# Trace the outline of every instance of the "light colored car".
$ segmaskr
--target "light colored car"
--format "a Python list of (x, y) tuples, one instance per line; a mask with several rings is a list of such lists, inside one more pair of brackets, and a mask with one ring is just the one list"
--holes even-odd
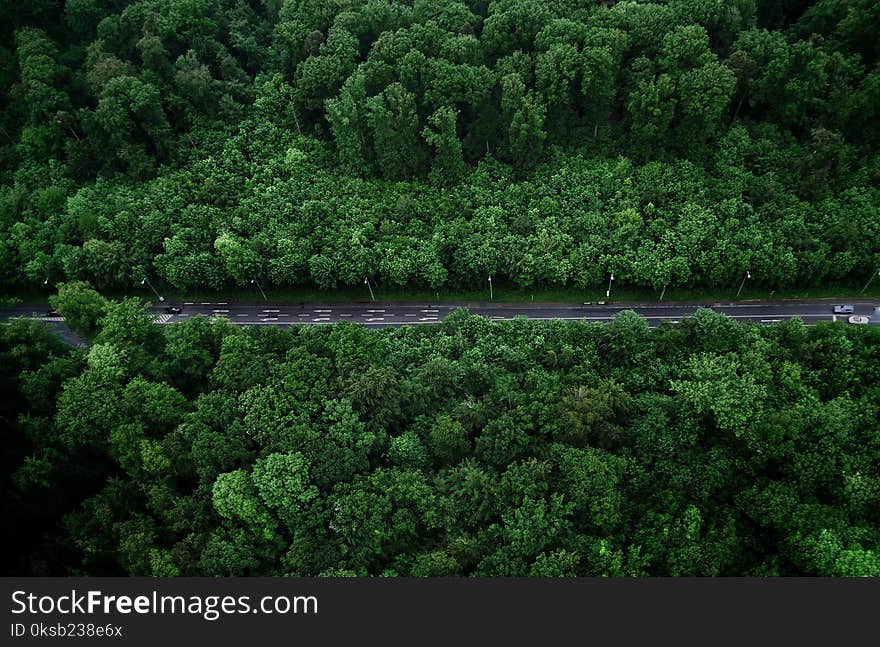
[(869, 319), (867, 316), (856, 315), (848, 317), (848, 322), (851, 324), (855, 324), (864, 325), (869, 323)]
[(848, 305), (835, 305), (832, 311), (836, 314), (851, 314), (855, 311), (853, 305), (846, 304)]

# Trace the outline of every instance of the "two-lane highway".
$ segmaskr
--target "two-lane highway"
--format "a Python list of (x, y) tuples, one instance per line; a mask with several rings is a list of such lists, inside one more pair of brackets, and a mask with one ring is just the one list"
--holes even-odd
[(277, 325), (284, 326), (298, 324), (306, 325), (335, 323), (344, 321), (361, 323), (371, 326), (393, 326), (438, 323), (442, 317), (461, 305), (450, 306), (424, 305), (405, 303), (331, 303), (309, 304), (274, 303), (184, 302), (170, 305), (183, 309), (179, 314), (168, 315), (164, 306), (158, 309), (163, 323), (178, 321), (195, 316), (214, 316), (226, 318), (234, 323), (242, 325)]
[[(841, 301), (819, 300), (804, 301), (679, 303), (617, 303), (595, 302), (569, 304), (443, 303), (362, 302), (307, 304), (271, 303), (188, 302), (168, 304), (182, 308), (179, 314), (168, 315), (163, 308), (156, 308), (160, 323), (171, 323), (195, 316), (220, 316), (240, 325), (318, 325), (345, 321), (362, 323), (367, 326), (396, 326), (440, 323), (449, 313), (461, 308), (495, 321), (505, 321), (520, 317), (537, 320), (552, 320), (608, 322), (622, 310), (631, 309), (646, 319), (651, 327), (666, 322), (674, 323), (694, 314), (699, 307), (707, 307), (737, 320), (758, 323), (773, 323), (799, 316), (807, 325), (825, 321), (847, 320), (848, 316), (834, 314), (833, 306)], [(854, 315), (874, 316), (877, 303), (862, 300), (845, 302), (854, 306)]]
[[(630, 309), (646, 319), (650, 326), (680, 322), (702, 307), (723, 313), (735, 320), (763, 324), (770, 324), (797, 317), (810, 326), (819, 322), (847, 321), (850, 315), (834, 314), (834, 305), (846, 303), (854, 307), (853, 314), (869, 317), (871, 324), (880, 325), (880, 302), (868, 300), (821, 300), (752, 301), (689, 303), (661, 303), (591, 302), (572, 304), (531, 303), (525, 304), (490, 303), (414, 303), (392, 302), (298, 303), (202, 301), (198, 302), (168, 302), (152, 306), (159, 324), (175, 323), (199, 316), (224, 318), (236, 325), (322, 325), (348, 321), (375, 327), (437, 324), (459, 307), (494, 321), (508, 321), (517, 317), (539, 320), (610, 322), (620, 311)], [(0, 318), (25, 317), (41, 318), (58, 322), (58, 318), (46, 316), (46, 306), (20, 305), (0, 310)]]

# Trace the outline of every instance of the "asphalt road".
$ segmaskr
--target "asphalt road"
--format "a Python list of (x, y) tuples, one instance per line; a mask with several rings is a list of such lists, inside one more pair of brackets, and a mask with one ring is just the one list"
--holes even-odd
[[(827, 300), (744, 301), (733, 303), (603, 303), (561, 304), (451, 303), (433, 304), (362, 302), (306, 304), (259, 302), (169, 302), (153, 305), (159, 324), (180, 322), (196, 316), (220, 316), (237, 325), (319, 325), (347, 321), (374, 327), (436, 324), (456, 309), (462, 308), (495, 321), (506, 321), (518, 317), (540, 320), (554, 320), (604, 322), (612, 320), (619, 311), (631, 309), (645, 318), (652, 327), (665, 322), (676, 323), (691, 315), (700, 307), (707, 307), (727, 315), (735, 320), (764, 324), (771, 324), (798, 316), (808, 325), (839, 320), (846, 321), (849, 315), (834, 315), (834, 304), (845, 303), (854, 305), (854, 314), (869, 316), (873, 325), (880, 325), (880, 302), (869, 300)], [(0, 309), (0, 318), (35, 317), (58, 323), (60, 319), (45, 316), (46, 307), (26, 304)], [(164, 311), (168, 305), (183, 308), (179, 314), (169, 314)]]

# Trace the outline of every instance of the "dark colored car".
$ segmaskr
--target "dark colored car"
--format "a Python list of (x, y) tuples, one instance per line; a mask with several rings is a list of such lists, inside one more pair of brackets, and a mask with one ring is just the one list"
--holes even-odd
[(168, 306), (164, 308), (164, 312), (168, 314), (178, 314), (182, 312), (182, 307), (176, 306)]
[(54, 309), (50, 309), (46, 311), (44, 316), (47, 317), (60, 317), (61, 315)]

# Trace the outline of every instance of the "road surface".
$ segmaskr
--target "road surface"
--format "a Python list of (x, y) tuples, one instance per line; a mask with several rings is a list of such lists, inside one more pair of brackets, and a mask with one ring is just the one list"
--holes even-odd
[[(846, 321), (849, 315), (834, 315), (834, 304), (846, 303), (854, 306), (854, 314), (869, 316), (873, 325), (880, 325), (880, 302), (869, 300), (826, 300), (805, 300), (686, 303), (609, 303), (599, 302), (572, 304), (443, 303), (358, 302), (297, 304), (262, 302), (169, 302), (153, 306), (157, 323), (164, 324), (180, 322), (196, 316), (222, 317), (237, 325), (320, 325), (348, 321), (375, 327), (437, 324), (459, 307), (494, 321), (507, 321), (517, 317), (541, 320), (608, 322), (620, 311), (630, 309), (645, 318), (652, 327), (668, 322), (677, 323), (690, 316), (700, 307), (707, 307), (737, 320), (768, 325), (799, 316), (808, 326), (823, 321)], [(45, 316), (47, 307), (24, 304), (0, 309), (0, 318), (33, 317), (56, 323), (62, 322), (60, 318)], [(180, 314), (169, 314), (164, 310), (168, 305), (182, 308)]]

